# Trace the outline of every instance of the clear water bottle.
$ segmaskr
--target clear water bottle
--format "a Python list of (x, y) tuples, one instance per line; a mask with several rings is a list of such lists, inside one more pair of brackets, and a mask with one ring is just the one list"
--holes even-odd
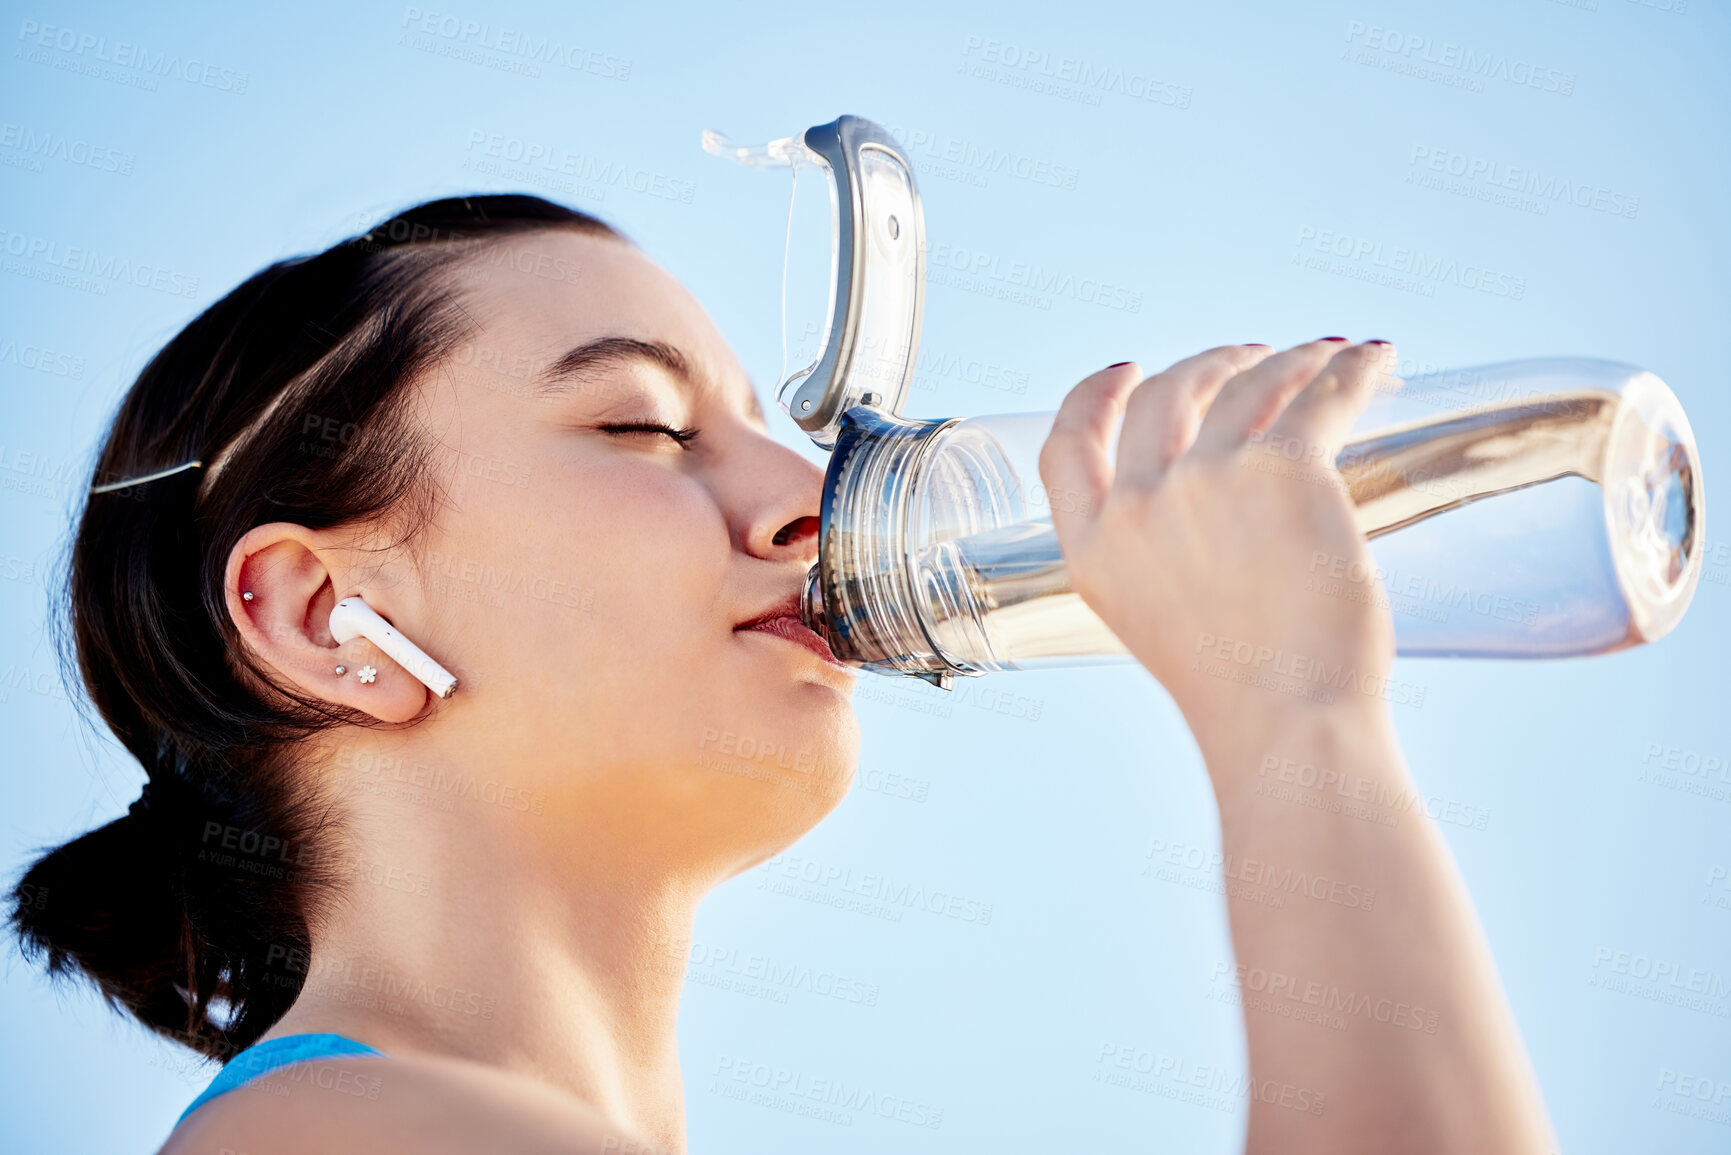
[[(802, 616), (843, 662), (948, 684), (955, 675), (1127, 659), (1123, 645), (1072, 589), (1052, 521), (1052, 504), (1076, 498), (1046, 493), (1036, 465), (1055, 413), (919, 420), (898, 416), (914, 375), (922, 325), (925, 251), (923, 213), (911, 165), (887, 130), (861, 117), (846, 116), (765, 145), (738, 147), (713, 131), (703, 136), (704, 149), (754, 168), (792, 173), (783, 261), (781, 406), (818, 446), (833, 450), (824, 490), (820, 558), (808, 579)], [(1356, 573), (1357, 561), (1317, 554), (1305, 579), (1318, 596), (1385, 600), (1401, 654), (1539, 658), (1603, 653), (1660, 638), (1679, 622), (1699, 581), (1704, 543), (1703, 489), (1696, 447), (1682, 408), (1662, 380), (1635, 367), (1580, 357), (1522, 361), (1416, 377), (1372, 401), (1334, 462), (1312, 460), (1310, 446), (1265, 444), (1254, 461), (1291, 477), (1346, 487), (1371, 546), (1375, 570)], [(801, 174), (827, 188), (827, 197), (798, 197)]]
[[(1372, 400), (1330, 469), (1303, 445), (1267, 444), (1259, 461), (1294, 478), (1345, 486), (1372, 545), (1376, 581), (1347, 560), (1316, 554), (1306, 579), (1319, 596), (1383, 598), (1392, 613), (1399, 652), (1408, 655), (1547, 658), (1608, 652), (1660, 638), (1680, 620), (1699, 581), (1704, 528), (1703, 487), (1695, 442), (1679, 402), (1658, 377), (1631, 366), (1580, 357), (1522, 361), (1416, 377)], [(808, 579), (803, 616), (843, 661), (881, 672), (915, 675), (946, 687), (955, 675), (1128, 659), (1125, 647), (1072, 590), (1052, 522), (1052, 504), (1075, 498), (1046, 493), (1036, 462), (1055, 415), (1049, 412), (924, 421), (907, 419), (868, 402), (841, 416), (824, 497), (822, 557)]]

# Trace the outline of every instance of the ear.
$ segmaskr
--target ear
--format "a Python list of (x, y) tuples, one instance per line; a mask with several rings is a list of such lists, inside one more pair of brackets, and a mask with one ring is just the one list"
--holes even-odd
[[(292, 523), (270, 523), (253, 528), (232, 547), (226, 568), (224, 590), (228, 611), (243, 641), (276, 677), (308, 695), (366, 713), (383, 722), (406, 722), (420, 715), (430, 696), (425, 686), (365, 638), (356, 638), (339, 646), (329, 632), (329, 614), (339, 598), (335, 586), (346, 572), (343, 549), (323, 534)], [(371, 683), (360, 680), (363, 666), (376, 671)], [(361, 591), (345, 589), (344, 597)]]

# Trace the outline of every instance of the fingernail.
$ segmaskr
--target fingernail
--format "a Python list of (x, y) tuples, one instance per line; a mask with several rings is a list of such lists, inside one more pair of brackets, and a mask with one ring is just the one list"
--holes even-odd
[(1260, 347), (1267, 348), (1272, 346), (1265, 343), (1247, 343), (1244, 347)]
[(1365, 344), (1386, 346), (1391, 344), (1391, 342), (1380, 339), (1375, 339), (1364, 342)]
[(1133, 363), (1129, 361), (1121, 361), (1108, 366), (1106, 367), (1109, 369), (1131, 364)]
[(1348, 338), (1340, 336), (1331, 336), (1318, 339), (1322, 341), (1339, 342), (1343, 342), (1348, 340)]

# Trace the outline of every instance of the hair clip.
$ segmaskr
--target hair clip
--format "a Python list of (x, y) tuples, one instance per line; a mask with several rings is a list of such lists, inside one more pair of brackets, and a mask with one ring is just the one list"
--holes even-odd
[(148, 474), (98, 486), (91, 486), (90, 493), (94, 495), (111, 492), (157, 480), (194, 468), (201, 468), (203, 463), (199, 460), (193, 460), (178, 466)]

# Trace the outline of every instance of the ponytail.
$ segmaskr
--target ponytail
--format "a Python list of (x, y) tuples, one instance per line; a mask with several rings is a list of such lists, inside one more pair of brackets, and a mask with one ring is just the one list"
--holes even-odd
[[(144, 790), (125, 815), (41, 855), (12, 889), (10, 919), (24, 951), (56, 975), (82, 974), (111, 1002), (156, 1032), (223, 1059), (254, 1042), (289, 1009), (302, 989), (304, 960), (325, 905), (340, 891), (341, 832), (334, 801), (296, 768), (292, 743), (336, 724), (374, 724), (365, 716), (301, 694), (255, 664), (227, 614), (222, 584), (230, 550), (253, 526), (283, 520), (316, 529), (374, 521), (410, 536), (435, 507), (428, 448), (407, 418), (414, 382), (448, 355), (470, 331), (453, 272), (467, 254), (512, 236), (550, 228), (617, 237), (599, 220), (534, 197), (488, 196), (430, 202), (315, 256), (280, 262), (255, 275), (198, 316), (150, 361), (123, 400), (101, 452), (73, 546), (61, 633), (93, 706), (148, 776)], [(335, 454), (302, 433), (315, 420), (355, 432)]]

